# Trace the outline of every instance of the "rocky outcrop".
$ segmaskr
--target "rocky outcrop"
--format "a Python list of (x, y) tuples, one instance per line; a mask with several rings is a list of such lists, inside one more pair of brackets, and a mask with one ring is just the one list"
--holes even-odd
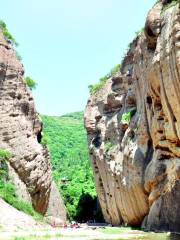
[(168, 8), (169, 3), (159, 1), (152, 9), (148, 15), (144, 30), (131, 44), (130, 48), (121, 66), (121, 71), (107, 81), (103, 88), (89, 98), (85, 113), (85, 126), (87, 130), (89, 147), (98, 195), (104, 216), (107, 222), (117, 225), (124, 223), (134, 226), (142, 226), (149, 230), (163, 230), (180, 231), (180, 187), (180, 90), (180, 13), (178, 1)]
[(46, 214), (47, 218), (49, 216), (58, 218), (62, 220), (64, 223), (66, 220), (66, 209), (63, 200), (60, 195), (59, 192), (59, 191), (56, 185), (53, 180), (51, 186), (51, 190), (49, 200), (49, 205)]
[[(17, 187), (18, 195), (27, 201), (31, 201), (35, 209), (40, 213), (45, 214), (48, 208), (52, 208), (50, 198), (50, 191), (52, 193), (52, 182), (51, 169), (48, 151), (47, 148), (40, 144), (41, 139), (42, 123), (36, 110), (34, 105), (34, 101), (32, 95), (25, 82), (24, 77), (24, 71), (23, 66), (17, 58), (15, 50), (12, 48), (11, 44), (6, 41), (1, 31), (0, 33), (0, 117), (0, 149), (8, 150), (12, 155), (9, 161), (9, 175)], [(57, 206), (59, 206), (59, 198), (57, 198)], [(63, 219), (66, 218), (64, 214)], [(55, 189), (54, 184), (53, 189)]]

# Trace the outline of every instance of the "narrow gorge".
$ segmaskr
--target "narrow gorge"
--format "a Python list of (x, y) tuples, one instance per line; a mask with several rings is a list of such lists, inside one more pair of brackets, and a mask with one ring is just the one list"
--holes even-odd
[(144, 29), (136, 37), (132, 42), (118, 72), (105, 82), (100, 89), (92, 91), (91, 96), (88, 101), (85, 113), (85, 125), (88, 136), (89, 147), (96, 185), (97, 192), (104, 216), (106, 221), (115, 225), (121, 225), (140, 226), (147, 230), (153, 230), (180, 231), (180, 126), (180, 14), (179, 1), (168, 1), (163, 0), (157, 2), (149, 12), (146, 21)]
[[(74, 85), (69, 81), (73, 79), (69, 72), (74, 73), (73, 77), (78, 77), (87, 71), (84, 66), (80, 66), (80, 73), (73, 70), (75, 64), (73, 50), (76, 54), (75, 59), (83, 61), (84, 48), (77, 58), (76, 39), (71, 46), (67, 40), (68, 52), (63, 45), (58, 46), (62, 54), (63, 61), (51, 67), (57, 69), (62, 64), (58, 80), (50, 79), (47, 86), (43, 78), (47, 74), (48, 78), (52, 73), (51, 69), (45, 69), (45, 62), (50, 67), (50, 55), (46, 52), (47, 60), (41, 56), (41, 72), (39, 67), (35, 68), (42, 76), (44, 87), (48, 93), (46, 97), (50, 103), (46, 110), (46, 103), (40, 103), (46, 111), (40, 115), (36, 109), (32, 89), (35, 83), (30, 77), (26, 77), (24, 66), (17, 51), (16, 41), (8, 31), (4, 22), (0, 20), (0, 196), (0, 232), (16, 231), (29, 229), (29, 233), (36, 229), (40, 237), (42, 228), (45, 236), (47, 229), (62, 237), (61, 232), (56, 232), (56, 227), (66, 228), (62, 232), (73, 238), (72, 232), (79, 228), (84, 228), (81, 234), (88, 240), (93, 240), (102, 235), (104, 239), (111, 239), (111, 235), (106, 238), (106, 233), (111, 232), (112, 228), (105, 229), (108, 223), (123, 228), (113, 228), (120, 234), (119, 229), (130, 239), (136, 234), (144, 239), (154, 239), (154, 232), (150, 238), (141, 230), (180, 233), (180, 75), (180, 0), (158, 0), (148, 13), (144, 26), (136, 35), (133, 41), (129, 44), (128, 49), (121, 63), (115, 66), (105, 77), (101, 78), (99, 83), (89, 86), (90, 94), (85, 111), (73, 112), (59, 116), (64, 110), (56, 109), (62, 107), (76, 110), (76, 99), (81, 95), (78, 84), (84, 85), (76, 80)], [(67, 23), (66, 17), (64, 28), (69, 41), (77, 23), (71, 20), (71, 24)], [(58, 49), (54, 38), (54, 44), (49, 44), (50, 52), (54, 57), (53, 61), (57, 63), (60, 53), (53, 53)], [(68, 84), (68, 94), (63, 89), (63, 84)], [(167, 238), (171, 239), (171, 233), (163, 233)], [(93, 235), (93, 231), (98, 229), (103, 230)], [(80, 99), (78, 103), (83, 103), (83, 93)], [(57, 34), (63, 43), (63, 37)], [(57, 31), (55, 22), (53, 28)], [(117, 234), (113, 239), (119, 239)], [(73, 65), (70, 61), (71, 56), (73, 60)], [(105, 46), (101, 42), (103, 51)], [(54, 98), (58, 96), (59, 102)], [(63, 67), (66, 71), (62, 74)], [(63, 92), (61, 97), (58, 92)], [(96, 57), (94, 53), (93, 62)], [(89, 19), (86, 15), (88, 24)]]

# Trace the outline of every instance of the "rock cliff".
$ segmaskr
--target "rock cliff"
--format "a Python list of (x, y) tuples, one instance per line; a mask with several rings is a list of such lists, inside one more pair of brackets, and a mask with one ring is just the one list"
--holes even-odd
[[(48, 209), (48, 214), (61, 217), (65, 219), (66, 216), (64, 207), (55, 185), (52, 181), (50, 161), (47, 148), (40, 144), (41, 139), (42, 123), (37, 112), (36, 111), (32, 95), (25, 82), (23, 66), (16, 56), (16, 53), (11, 44), (11, 43), (6, 40), (1, 30), (0, 33), (0, 149), (8, 150), (12, 155), (8, 163), (9, 173), (10, 178), (12, 179), (17, 188), (18, 195), (25, 200), (31, 202), (36, 210), (40, 213), (45, 214)], [(56, 204), (53, 203), (56, 199)]]
[(130, 48), (125, 57), (122, 63), (120, 71), (106, 82), (102, 89), (92, 95), (88, 101), (85, 113), (85, 126), (87, 130), (89, 146), (89, 151), (91, 156), (98, 195), (104, 216), (107, 222), (117, 225), (124, 223), (133, 226), (142, 226), (149, 230), (163, 230), (180, 231), (180, 138), (180, 11), (178, 1), (158, 1), (148, 14), (143, 32), (138, 35), (130, 45)]

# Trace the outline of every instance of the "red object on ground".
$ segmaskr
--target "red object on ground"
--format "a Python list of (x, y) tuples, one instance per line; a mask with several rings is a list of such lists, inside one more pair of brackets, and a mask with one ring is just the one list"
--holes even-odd
[(63, 224), (63, 228), (67, 228), (67, 224)]
[(71, 223), (71, 228), (76, 228), (74, 229), (79, 228), (80, 228), (79, 224), (77, 223), (73, 223), (72, 225)]

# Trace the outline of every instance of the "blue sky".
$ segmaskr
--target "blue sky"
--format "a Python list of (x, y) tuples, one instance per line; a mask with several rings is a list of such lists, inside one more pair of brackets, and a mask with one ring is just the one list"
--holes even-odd
[(136, 32), (142, 28), (148, 11), (156, 0), (128, 0), (124, 1), (120, 0), (41, 0), (6, 0), (1, 2), (0, 14), (0, 18), (5, 21), (10, 31), (16, 38), (20, 44), (18, 50), (23, 59), (26, 75), (30, 76), (38, 82), (38, 88), (33, 92), (36, 102), (36, 106), (38, 111), (43, 114), (54, 115), (59, 115), (84, 109), (89, 95), (88, 89), (88, 85), (98, 82), (98, 79), (106, 74), (115, 64), (120, 63), (129, 43), (134, 37)]

